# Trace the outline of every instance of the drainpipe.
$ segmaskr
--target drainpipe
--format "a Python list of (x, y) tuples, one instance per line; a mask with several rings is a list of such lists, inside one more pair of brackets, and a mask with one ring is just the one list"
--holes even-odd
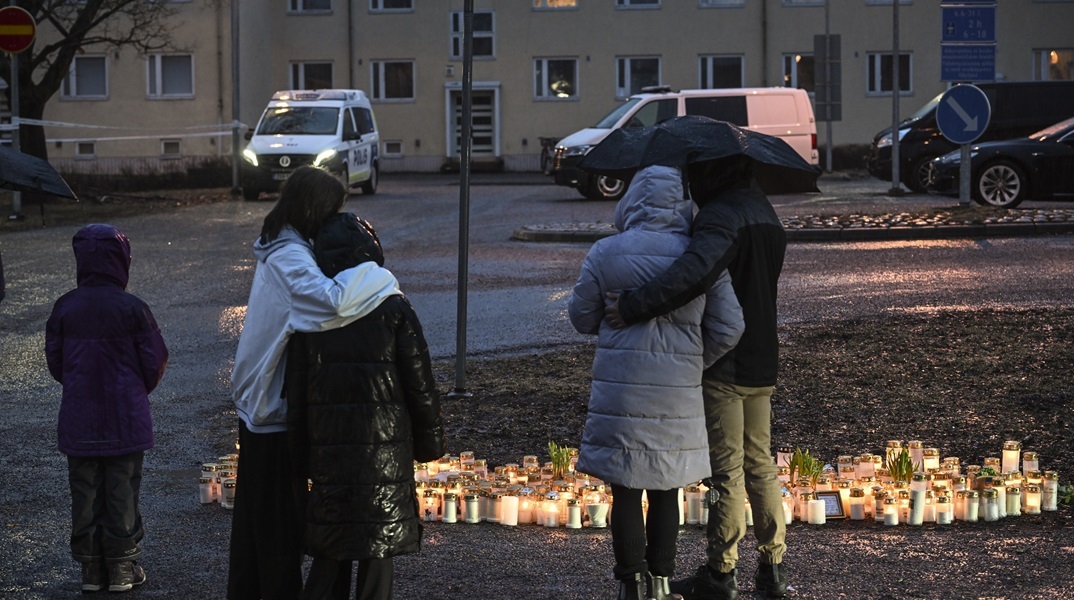
[(348, 77), (349, 75), (348, 89), (356, 89), (355, 57), (354, 56), (354, 33), (353, 10), (353, 1), (349, 0), (346, 4), (347, 9), (347, 20), (348, 56)]
[(768, 87), (768, 43), (767, 0), (761, 0), (761, 53), (762, 75), (761, 87)]

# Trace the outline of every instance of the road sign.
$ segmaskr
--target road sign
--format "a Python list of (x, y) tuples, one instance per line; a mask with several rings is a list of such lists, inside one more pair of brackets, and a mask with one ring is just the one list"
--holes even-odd
[(26, 10), (16, 6), (0, 7), (0, 50), (13, 54), (22, 52), (29, 48), (35, 39), (36, 31), (36, 23), (32, 15)]
[(941, 44), (941, 81), (953, 82), (991, 81), (995, 80), (995, 64), (996, 48), (995, 44)]
[(955, 42), (972, 43), (996, 42), (995, 28), (996, 24), (996, 8), (994, 4), (990, 6), (941, 6), (942, 16), (941, 21), (942, 29), (941, 42), (946, 43)]
[(987, 96), (976, 86), (965, 84), (952, 87), (942, 95), (936, 110), (937, 124), (942, 134), (954, 144), (968, 144), (979, 138), (989, 124), (991, 108)]

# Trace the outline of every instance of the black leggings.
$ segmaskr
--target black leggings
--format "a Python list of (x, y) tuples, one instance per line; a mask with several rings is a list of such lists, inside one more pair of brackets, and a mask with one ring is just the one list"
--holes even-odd
[(611, 518), (612, 544), (616, 563), (614, 571), (616, 579), (628, 579), (638, 573), (669, 577), (674, 575), (674, 568), (679, 521), (678, 490), (645, 490), (648, 501), (647, 519), (643, 519), (641, 502), (642, 490), (612, 485), (614, 503)]

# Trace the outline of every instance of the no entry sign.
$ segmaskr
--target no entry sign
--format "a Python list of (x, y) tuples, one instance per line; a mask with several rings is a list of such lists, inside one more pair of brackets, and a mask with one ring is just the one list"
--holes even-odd
[(32, 15), (24, 9), (14, 6), (0, 7), (0, 49), (12, 54), (22, 52), (29, 48), (34, 40), (36, 32), (36, 24)]

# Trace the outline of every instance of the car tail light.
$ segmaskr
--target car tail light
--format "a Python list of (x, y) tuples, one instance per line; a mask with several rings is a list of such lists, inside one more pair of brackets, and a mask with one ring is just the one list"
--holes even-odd
[(817, 133), (812, 133), (811, 136), (812, 149), (816, 151), (818, 147), (817, 144)]

